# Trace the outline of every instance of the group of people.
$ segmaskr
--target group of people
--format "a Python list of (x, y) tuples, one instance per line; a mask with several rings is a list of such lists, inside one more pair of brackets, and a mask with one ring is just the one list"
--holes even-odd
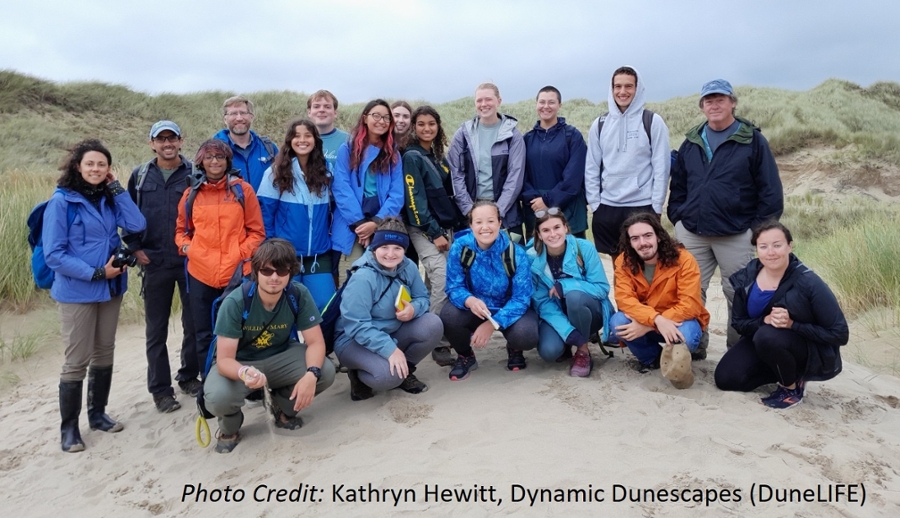
[[(178, 410), (167, 350), (168, 321), (175, 289), (181, 295), (183, 334), (180, 367), (174, 379), (185, 394), (202, 394), (207, 409), (220, 420), (216, 451), (229, 453), (239, 443), (244, 399), (260, 389), (271, 391), (276, 426), (295, 430), (303, 424), (298, 412), (335, 381), (335, 365), (325, 357), (328, 345), (348, 374), (353, 402), (396, 387), (415, 395), (429, 388), (413, 374), (429, 353), (454, 382), (464, 380), (479, 366), (474, 354), (499, 330), (506, 341), (508, 371), (526, 369), (525, 351), (535, 349), (545, 362), (568, 362), (569, 375), (587, 378), (592, 372), (591, 342), (629, 347), (641, 372), (657, 369), (679, 389), (693, 384), (692, 359), (706, 359), (707, 329), (706, 288), (718, 267), (729, 308), (728, 350), (716, 368), (715, 381), (720, 389), (748, 391), (775, 382), (776, 390), (761, 402), (773, 408), (788, 408), (802, 400), (806, 381), (829, 379), (841, 371), (839, 347), (848, 341), (847, 325), (836, 299), (823, 281), (791, 254), (791, 232), (777, 221), (783, 209), (782, 189), (774, 159), (760, 130), (735, 114), (737, 99), (729, 82), (715, 79), (702, 87), (699, 105), (707, 120), (689, 131), (677, 153), (671, 151), (663, 117), (644, 108), (645, 86), (635, 69), (622, 66), (611, 75), (607, 113), (594, 120), (587, 139), (558, 115), (562, 102), (560, 91), (550, 85), (537, 92), (535, 127), (523, 136), (513, 118), (499, 111), (502, 100), (497, 86), (485, 82), (475, 90), (475, 114), (449, 140), (435, 108), (377, 99), (366, 104), (349, 134), (335, 128), (338, 99), (325, 89), (309, 96), (306, 117), (290, 121), (279, 144), (251, 130), (255, 107), (247, 97), (231, 97), (223, 103), (225, 129), (201, 144), (192, 162), (180, 153), (184, 138), (177, 123), (163, 119), (151, 127), (148, 140), (156, 158), (134, 168), (125, 190), (113, 176), (110, 151), (92, 139), (72, 149), (44, 218), (45, 257), (56, 276), (50, 293), (59, 304), (67, 357), (59, 385), (63, 451), (84, 450), (78, 426), (83, 380), (89, 367), (88, 414), (91, 429), (116, 432), (123, 426), (106, 414), (116, 322), (127, 275), (111, 256), (132, 254), (142, 273), (149, 389), (159, 413)], [(340, 305), (333, 340), (321, 332), (322, 313), (333, 299)], [(608, 254), (614, 263), (615, 307), (599, 253)], [(345, 285), (338, 291), (340, 260), (352, 263)], [(674, 237), (661, 226), (667, 196)], [(217, 303), (231, 283), (250, 278)], [(593, 242), (586, 240), (590, 210)]]

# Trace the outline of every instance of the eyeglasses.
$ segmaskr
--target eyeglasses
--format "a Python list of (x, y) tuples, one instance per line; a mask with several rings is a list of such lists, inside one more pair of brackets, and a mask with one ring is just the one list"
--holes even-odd
[(228, 158), (224, 155), (205, 155), (203, 159), (212, 161), (215, 160), (220, 161), (224, 161)]
[(227, 117), (231, 117), (231, 118), (240, 116), (241, 117), (246, 117), (253, 114), (251, 113), (253, 112), (245, 111), (235, 111), (233, 112), (226, 112), (225, 115)]
[(175, 135), (173, 135), (169, 136), (158, 136), (151, 139), (157, 142), (168, 142), (173, 143), (178, 142), (181, 138), (182, 137)]
[(372, 119), (376, 122), (381, 122), (390, 123), (392, 119), (390, 115), (382, 115), (378, 113), (369, 113), (368, 116), (372, 117)]
[(268, 277), (273, 275), (277, 273), (278, 277), (284, 277), (290, 275), (290, 268), (280, 268), (276, 269), (270, 268), (261, 268), (258, 270), (258, 274)]
[(544, 210), (539, 210), (534, 213), (536, 218), (542, 218), (548, 215), (553, 216), (559, 215), (562, 211), (556, 207), (551, 207)]

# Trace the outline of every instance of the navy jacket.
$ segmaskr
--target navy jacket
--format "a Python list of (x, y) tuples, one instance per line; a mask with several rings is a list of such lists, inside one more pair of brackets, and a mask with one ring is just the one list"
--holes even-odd
[(776, 163), (765, 138), (749, 121), (737, 118), (742, 123), (739, 129), (717, 148), (710, 161), (707, 157), (707, 147), (701, 135), (707, 123), (695, 127), (687, 133), (671, 171), (670, 193), (667, 214), (673, 224), (681, 221), (685, 229), (700, 236), (726, 236), (739, 234), (770, 218), (780, 218), (783, 211), (783, 190)]
[[(843, 313), (833, 293), (821, 278), (791, 254), (788, 268), (779, 286), (792, 282), (787, 291), (777, 292), (770, 304), (786, 308), (794, 323), (790, 329), (807, 340), (808, 347), (808, 359), (804, 379), (818, 381), (830, 379), (842, 371), (842, 365), (839, 348), (847, 343), (849, 338), (849, 329)], [(752, 337), (763, 324), (765, 314), (757, 318), (750, 318), (746, 305), (750, 289), (763, 265), (755, 258), (747, 266), (730, 277), (730, 281), (735, 290), (732, 311), (732, 326), (742, 337)]]

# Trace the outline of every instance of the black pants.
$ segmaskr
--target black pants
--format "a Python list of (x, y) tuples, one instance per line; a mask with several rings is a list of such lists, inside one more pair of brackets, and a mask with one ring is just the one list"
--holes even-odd
[[(473, 354), (471, 343), (471, 335), (484, 321), (468, 310), (461, 310), (449, 302), (443, 306), (440, 316), (444, 327), (444, 335), (457, 353), (464, 356), (469, 356)], [(536, 348), (539, 340), (538, 325), (538, 316), (530, 307), (513, 325), (501, 331), (510, 348), (518, 350), (528, 350)]]
[(197, 358), (199, 363), (202, 378), (205, 379), (206, 372), (204, 372), (208, 353), (213, 336), (214, 325), (212, 315), (213, 302), (224, 292), (224, 288), (216, 288), (206, 285), (189, 274), (189, 297), (194, 325)]
[(172, 267), (155, 267), (151, 265), (144, 268), (142, 284), (145, 313), (146, 354), (148, 363), (147, 377), (148, 391), (156, 397), (174, 395), (167, 347), (168, 327), (174, 292), (178, 290), (182, 308), (181, 320), (183, 331), (183, 337), (181, 349), (181, 365), (176, 376), (176, 381), (184, 381), (194, 379), (199, 375), (202, 364), (198, 363), (194, 326), (190, 309), (190, 301), (187, 295), (185, 273), (183, 265)]
[(610, 255), (616, 255), (622, 230), (622, 226), (626, 219), (635, 213), (644, 212), (654, 213), (652, 206), (624, 207), (616, 207), (600, 204), (597, 210), (593, 213), (591, 228), (594, 238), (595, 246), (598, 252)]
[(750, 391), (762, 385), (777, 382), (786, 387), (798, 381), (805, 371), (808, 357), (808, 345), (805, 339), (792, 330), (775, 328), (769, 325), (764, 325), (751, 337), (741, 337), (739, 341), (725, 353), (715, 370), (715, 383), (720, 390), (733, 391)]

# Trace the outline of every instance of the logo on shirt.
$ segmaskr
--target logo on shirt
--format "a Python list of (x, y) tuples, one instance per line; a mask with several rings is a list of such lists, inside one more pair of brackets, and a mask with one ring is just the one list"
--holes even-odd
[(274, 333), (267, 331), (263, 331), (255, 341), (252, 346), (257, 349), (264, 349), (272, 346), (272, 340), (274, 337)]

